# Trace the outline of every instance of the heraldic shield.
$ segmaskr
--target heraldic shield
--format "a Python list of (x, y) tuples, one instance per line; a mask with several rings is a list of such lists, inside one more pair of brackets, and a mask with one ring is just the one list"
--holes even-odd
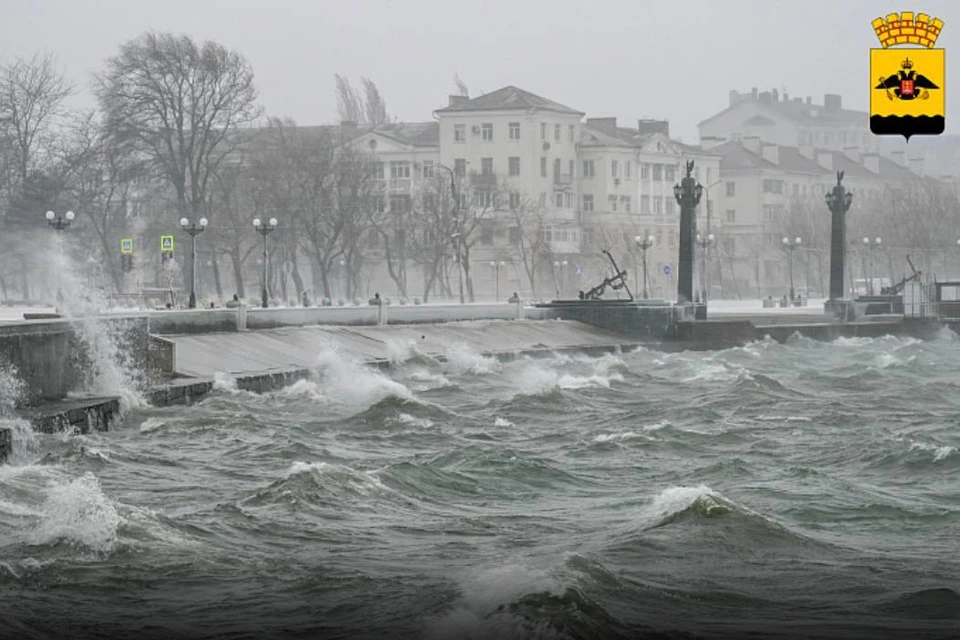
[(884, 48), (871, 50), (870, 67), (871, 80), (870, 101), (870, 129), (876, 135), (903, 135), (907, 140), (914, 135), (937, 135), (943, 133), (945, 126), (945, 51), (933, 47), (943, 23), (938, 19), (931, 20), (927, 15), (919, 14), (915, 20), (912, 13), (904, 12), (875, 20), (873, 25)]

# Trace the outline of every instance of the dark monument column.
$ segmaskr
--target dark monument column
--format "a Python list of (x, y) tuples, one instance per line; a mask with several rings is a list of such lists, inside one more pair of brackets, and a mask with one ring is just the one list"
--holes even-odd
[(695, 224), (695, 210), (701, 198), (703, 187), (691, 176), (695, 162), (689, 160), (686, 164), (686, 176), (682, 179), (680, 184), (674, 186), (675, 199), (680, 206), (680, 226), (678, 276), (678, 303), (687, 303), (693, 301), (693, 283)]
[(844, 265), (846, 244), (845, 237), (845, 216), (852, 203), (853, 194), (845, 190), (842, 184), (844, 171), (837, 171), (837, 184), (825, 197), (827, 205), (832, 214), (831, 231), (830, 290), (830, 301), (845, 299), (844, 274)]

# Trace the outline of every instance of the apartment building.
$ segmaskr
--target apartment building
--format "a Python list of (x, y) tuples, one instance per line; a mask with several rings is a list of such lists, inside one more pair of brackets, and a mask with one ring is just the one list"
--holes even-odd
[(875, 152), (862, 153), (850, 147), (843, 151), (806, 146), (798, 147), (767, 142), (756, 136), (746, 136), (738, 140), (705, 146), (707, 151), (720, 157), (720, 177), (722, 181), (715, 214), (717, 242), (710, 269), (726, 296), (780, 296), (787, 290), (789, 278), (787, 257), (782, 244), (782, 237), (801, 237), (803, 249), (795, 267), (795, 280), (801, 288), (822, 295), (829, 270), (829, 237), (817, 237), (825, 228), (812, 219), (829, 216), (823, 196), (836, 184), (836, 171), (844, 171), (844, 186), (855, 195), (849, 215), (859, 225), (869, 225), (873, 202), (886, 184), (920, 179), (906, 164), (900, 152), (888, 159)]

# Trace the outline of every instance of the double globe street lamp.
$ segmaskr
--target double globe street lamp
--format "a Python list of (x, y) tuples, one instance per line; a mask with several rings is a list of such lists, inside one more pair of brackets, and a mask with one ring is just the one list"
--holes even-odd
[(872, 240), (868, 237), (861, 238), (865, 251), (863, 256), (864, 268), (864, 278), (866, 279), (868, 295), (874, 295), (874, 289), (872, 275), (872, 260), (867, 256), (868, 252), (880, 247), (883, 239), (879, 236)]
[(558, 297), (562, 299), (564, 294), (564, 272), (569, 263), (566, 259), (562, 261), (554, 261), (554, 269), (559, 272), (559, 284)]
[(180, 225), (183, 231), (187, 232), (191, 237), (192, 252), (191, 253), (191, 286), (188, 307), (192, 309), (196, 308), (196, 267), (197, 261), (196, 240), (196, 236), (204, 232), (209, 221), (204, 217), (200, 217), (199, 223), (190, 223), (186, 217), (180, 218)]
[(795, 299), (794, 276), (794, 251), (801, 246), (802, 240), (799, 236), (792, 240), (787, 237), (782, 237), (782, 243), (784, 247), (789, 253), (789, 266), (790, 288), (789, 294), (791, 302)]
[(706, 262), (706, 254), (708, 247), (715, 241), (715, 237), (712, 233), (702, 237), (698, 233), (696, 237), (696, 244), (700, 247), (701, 265), (701, 283), (702, 291), (701, 300), (704, 305), (707, 301), (707, 287)]
[(642, 257), (643, 285), (643, 298), (648, 299), (648, 284), (647, 261), (647, 251), (654, 246), (655, 238), (652, 236), (644, 237), (637, 235), (634, 240), (636, 244), (641, 251)]
[[(62, 263), (62, 257), (63, 253), (62, 246), (62, 231), (69, 227), (75, 216), (74, 211), (67, 211), (64, 215), (56, 214), (52, 211), (47, 211), (45, 215), (48, 225), (54, 229), (57, 233), (57, 241), (58, 263)], [(56, 300), (58, 309), (63, 300), (61, 281), (61, 276), (63, 269), (63, 264), (57, 264), (57, 287)]]
[(261, 218), (254, 218), (253, 223), (255, 230), (263, 236), (262, 265), (262, 308), (268, 308), (267, 273), (267, 236), (276, 229), (278, 222), (276, 218), (271, 218), (267, 224), (262, 224)]
[(501, 272), (507, 264), (503, 261), (495, 262), (497, 261), (490, 261), (490, 267), (494, 270), (495, 274), (496, 284), (496, 301), (499, 302), (501, 293), (501, 288), (500, 284)]

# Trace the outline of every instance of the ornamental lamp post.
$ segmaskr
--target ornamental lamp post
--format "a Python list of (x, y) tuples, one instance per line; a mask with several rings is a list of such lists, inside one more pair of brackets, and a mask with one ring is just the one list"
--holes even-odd
[(346, 268), (346, 262), (344, 259), (340, 259), (339, 262), (341, 281), (341, 294), (345, 302), (348, 298), (347, 293), (347, 276), (345, 266)]
[(505, 268), (506, 264), (504, 261), (490, 261), (490, 267), (494, 270), (495, 274), (496, 282), (496, 301), (499, 302), (501, 293), (501, 285), (500, 281), (501, 275), (501, 271)]
[(791, 302), (795, 299), (794, 276), (794, 251), (801, 246), (802, 240), (799, 236), (792, 241), (787, 237), (782, 237), (782, 243), (784, 247), (789, 253), (789, 265), (790, 287), (790, 298)]
[(882, 241), (882, 237), (876, 237), (873, 241), (868, 237), (863, 237), (862, 242), (865, 250), (863, 255), (864, 269), (864, 276), (866, 280), (868, 295), (874, 295), (874, 291), (872, 275), (872, 250), (881, 246)]
[(564, 284), (564, 275), (565, 267), (569, 264), (567, 260), (561, 261), (554, 261), (554, 265), (555, 271), (559, 272), (559, 285), (558, 296), (562, 299), (565, 291)]
[(61, 282), (62, 278), (61, 274), (63, 269), (62, 260), (63, 253), (62, 244), (62, 231), (69, 227), (75, 216), (74, 211), (68, 211), (63, 215), (56, 214), (52, 211), (47, 211), (45, 215), (48, 225), (54, 229), (57, 233), (57, 248), (58, 254), (57, 277), (57, 286), (56, 301), (58, 310), (63, 301), (62, 287)]
[(706, 263), (707, 248), (713, 243), (715, 238), (712, 233), (703, 237), (698, 233), (696, 237), (697, 244), (701, 249), (700, 255), (701, 257), (701, 285), (702, 291), (701, 300), (705, 305), (707, 301), (707, 288)]
[(267, 261), (268, 257), (267, 248), (267, 236), (276, 229), (278, 223), (276, 218), (270, 218), (268, 225), (261, 224), (260, 218), (254, 218), (253, 223), (255, 230), (263, 236), (262, 265), (262, 308), (269, 308), (267, 285)]
[(641, 251), (642, 257), (643, 285), (643, 298), (648, 300), (648, 283), (647, 260), (647, 251), (654, 246), (655, 239), (652, 235), (645, 238), (639, 235), (634, 238), (636, 244)]
[(199, 223), (190, 223), (185, 216), (179, 220), (181, 228), (190, 235), (192, 248), (191, 255), (191, 277), (190, 292), (188, 308), (192, 309), (196, 308), (196, 267), (197, 263), (196, 236), (204, 232), (209, 221), (204, 217), (200, 217)]

